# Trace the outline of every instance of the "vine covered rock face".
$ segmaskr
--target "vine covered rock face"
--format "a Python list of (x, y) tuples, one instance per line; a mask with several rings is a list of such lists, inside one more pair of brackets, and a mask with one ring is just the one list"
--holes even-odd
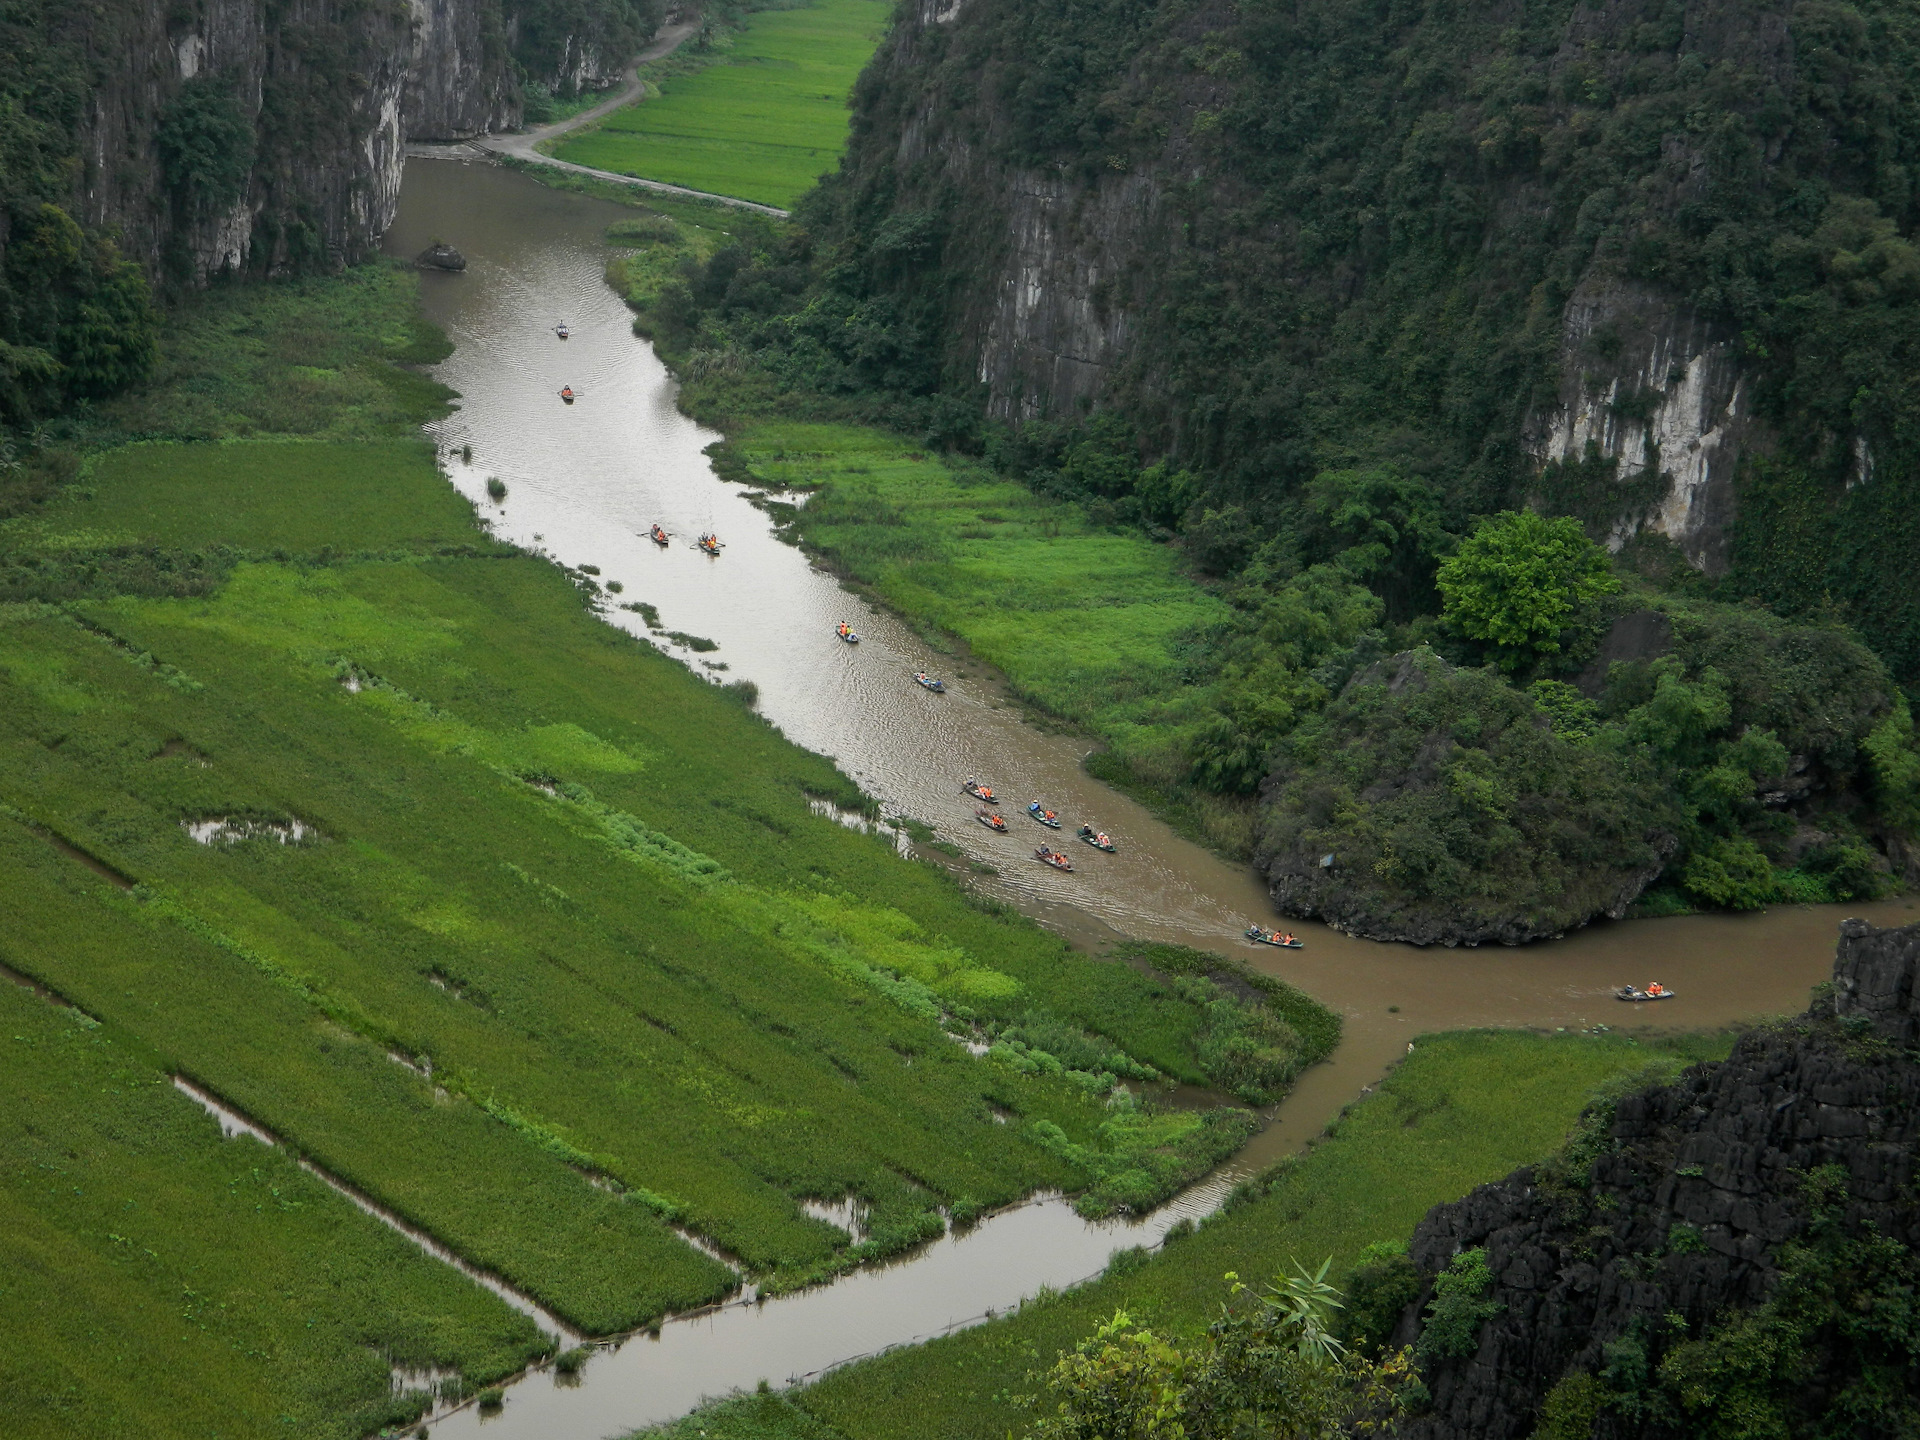
[[(1416, 1440), (1517, 1440), (1533, 1434), (1625, 1436), (1892, 1434), (1920, 1397), (1920, 1349), (1896, 1319), (1915, 1305), (1920, 1212), (1913, 1193), (1920, 1128), (1920, 1066), (1911, 1047), (1920, 1036), (1920, 925), (1885, 931), (1852, 919), (1842, 925), (1834, 983), (1801, 1018), (1743, 1036), (1727, 1061), (1693, 1068), (1676, 1082), (1592, 1106), (1562, 1155), (1432, 1211), (1416, 1232), (1409, 1255), (1429, 1282), (1402, 1314), (1395, 1340), (1416, 1342), (1436, 1299), (1436, 1282), (1462, 1252), (1483, 1248), (1493, 1280), (1477, 1337), (1464, 1350), (1425, 1346), (1432, 1409), (1406, 1430)], [(1729, 1429), (1736, 1410), (1755, 1429)]]

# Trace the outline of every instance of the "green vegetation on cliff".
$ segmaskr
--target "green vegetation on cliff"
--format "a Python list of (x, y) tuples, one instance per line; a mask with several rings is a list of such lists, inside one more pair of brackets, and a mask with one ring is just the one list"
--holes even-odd
[[(680, 366), (695, 413), (752, 435), (771, 413), (881, 423), (949, 463), (901, 480), (859, 475), (861, 451), (784, 468), (749, 441), (749, 469), (828, 482), (795, 523), (800, 538), (918, 620), (950, 629), (1007, 668), (1022, 692), (1107, 740), (1102, 775), (1143, 789), (1226, 848), (1247, 850), (1257, 794), (1290, 845), (1300, 796), (1327, 789), (1325, 707), (1377, 659), (1430, 646), (1454, 667), (1498, 666), (1473, 714), (1518, 744), (1525, 726), (1549, 730), (1509, 778), (1526, 806), (1494, 793), (1406, 775), (1432, 729), (1377, 748), (1332, 789), (1392, 786), (1420, 815), (1344, 816), (1321, 850), (1363, 851), (1370, 934), (1465, 882), (1490, 933), (1549, 933), (1627, 904), (1653, 879), (1662, 907), (1862, 895), (1915, 877), (1916, 837), (1896, 779), (1914, 764), (1897, 677), (1917, 674), (1904, 632), (1916, 466), (1902, 446), (1911, 201), (1896, 157), (1920, 127), (1903, 63), (1911, 27), (1881, 4), (1798, 13), (1760, 35), (1718, 11), (1688, 31), (1660, 4), (1548, 9), (1517, 25), (1480, 11), (1378, 16), (1336, 3), (1235, 13), (988, 3), (947, 24), (901, 22), (856, 94), (855, 136), (844, 166), (801, 204), (794, 229), (742, 235), (629, 286), (648, 332)], [(1640, 534), (1609, 563), (1586, 539), (1631, 534), (1668, 485), (1592, 453), (1539, 467), (1540, 433), (1567, 387), (1607, 394), (1615, 425), (1643, 425), (1692, 385), (1680, 364), (1644, 383), (1615, 375), (1656, 338), (1661, 315), (1698, 328), (1745, 375), (1780, 446), (1749, 444), (1739, 496), (1767, 477), (1784, 504), (1824, 473), (1830, 500), (1780, 525), (1742, 497), (1729, 574), (1705, 579), (1661, 535)], [(1049, 405), (1046, 379), (995, 379), (1001, 426), (981, 414), (990, 365), (1103, 339), (1033, 332), (1007, 351), (1009, 242), (1033, 193), (1057, 183), (1081, 220), (1048, 233), (1106, 276), (1087, 303), (1102, 326), (1129, 320), (1090, 417)], [(1667, 699), (1781, 669), (1804, 726), (1703, 699), (1697, 744), (1625, 716), (1655, 698), (1632, 667), (1673, 649), (1633, 616), (1681, 614), (1717, 636), (1713, 659), (1673, 656)], [(1010, 574), (975, 492), (1025, 488), (1054, 531)], [(1001, 641), (994, 612), (1043, 575), (1071, 587), (1039, 640)], [(1163, 575), (1163, 628), (1132, 604), (1108, 616), (1112, 575)], [(1794, 549), (1833, 521), (1863, 568), (1842, 575)], [(1774, 530), (1794, 593), (1763, 587), (1785, 629), (1749, 609)], [(1118, 626), (1134, 661), (1119, 694), (1091, 655)], [(1138, 182), (1141, 212), (1116, 230), (1101, 207)], [(1832, 376), (1860, 367), (1855, 411), (1830, 403)], [(1018, 263), (1068, 289), (1079, 282), (1034, 251)], [(1557, 579), (1535, 564), (1549, 540), (1571, 570)], [(1606, 317), (1569, 351), (1580, 306)]]

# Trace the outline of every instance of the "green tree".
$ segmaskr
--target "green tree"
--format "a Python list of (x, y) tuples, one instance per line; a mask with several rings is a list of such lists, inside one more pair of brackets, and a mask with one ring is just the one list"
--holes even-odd
[(193, 214), (206, 215), (225, 209), (242, 196), (254, 158), (255, 132), (230, 81), (220, 77), (206, 76), (187, 81), (166, 108), (155, 135), (166, 181), (179, 203)]
[(1405, 1352), (1375, 1362), (1348, 1353), (1333, 1335), (1330, 1320), (1342, 1297), (1325, 1279), (1330, 1260), (1313, 1275), (1298, 1267), (1257, 1295), (1230, 1273), (1228, 1302), (1205, 1336), (1184, 1344), (1139, 1328), (1124, 1310), (1060, 1360), (1044, 1378), (1058, 1405), (1032, 1432), (1036, 1440), (1308, 1440), (1380, 1430), (1402, 1410), (1414, 1375)]
[(1578, 522), (1568, 517), (1549, 519), (1529, 511), (1505, 512), (1484, 519), (1438, 570), (1436, 582), (1444, 601), (1444, 619), (1457, 632), (1484, 645), (1490, 658), (1504, 670), (1514, 671), (1570, 650), (1597, 626), (1599, 599), (1619, 588), (1604, 551), (1588, 539)]

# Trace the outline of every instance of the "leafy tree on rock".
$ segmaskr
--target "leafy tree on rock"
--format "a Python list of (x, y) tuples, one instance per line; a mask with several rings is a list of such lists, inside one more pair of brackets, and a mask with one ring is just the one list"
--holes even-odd
[(1486, 518), (1441, 566), (1435, 579), (1444, 601), (1444, 619), (1459, 633), (1484, 645), (1490, 658), (1504, 670), (1514, 671), (1567, 651), (1597, 625), (1599, 600), (1619, 588), (1604, 551), (1587, 539), (1579, 522), (1568, 517), (1549, 519), (1528, 511), (1507, 512)]

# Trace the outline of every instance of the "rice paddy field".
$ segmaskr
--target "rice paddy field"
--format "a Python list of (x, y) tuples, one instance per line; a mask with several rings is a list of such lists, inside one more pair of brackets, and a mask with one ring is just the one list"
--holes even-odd
[[(341, 280), (223, 292), (174, 317), (162, 386), (96, 419), (78, 484), (0, 529), (0, 863), (8, 910), (0, 961), (79, 1006), (90, 1026), (7, 984), (15, 1061), (33, 1045), (35, 1084), (0, 1086), (6, 1250), (0, 1433), (41, 1435), (260, 1433), (126, 1378), (156, 1373), (249, 1390), (250, 1414), (331, 1416), (303, 1433), (348, 1433), (387, 1415), (386, 1353), (484, 1381), (540, 1346), (517, 1316), (451, 1272), (394, 1263), (394, 1237), (250, 1142), (222, 1142), (165, 1079), (183, 1075), (273, 1131), (293, 1149), (590, 1333), (620, 1330), (728, 1293), (738, 1276), (677, 1233), (691, 1229), (776, 1290), (912, 1244), (957, 1215), (1051, 1186), (1150, 1200), (1207, 1167), (1243, 1131), (1213, 1111), (1114, 1116), (1098, 1074), (974, 1056), (950, 1037), (1015, 1024), (1062, 1049), (1204, 1082), (1199, 1043), (1223, 1001), (1187, 979), (1079, 955), (1033, 925), (815, 810), (868, 804), (831, 762), (790, 745), (740, 698), (595, 617), (593, 582), (488, 540), (409, 430), (445, 393), (390, 362), (424, 353), (406, 275), (374, 269)], [(853, 1195), (871, 1207), (870, 1238), (859, 1247), (800, 1203)], [(283, 1229), (221, 1219), (248, 1196)], [(116, 1235), (165, 1261), (142, 1273)]]
[(704, 57), (677, 56), (668, 62), (649, 97), (564, 140), (553, 153), (570, 162), (785, 208), (837, 164), (848, 132), (847, 100), (854, 81), (876, 48), (891, 11), (885, 0), (814, 0), (809, 5), (754, 13), (711, 64), (699, 64)]
[(1479, 1031), (1425, 1037), (1374, 1094), (1354, 1103), (1312, 1150), (1280, 1166), (1193, 1234), (1170, 1241), (1153, 1257), (1127, 1256), (1093, 1284), (1030, 1302), (1005, 1319), (835, 1371), (812, 1385), (784, 1396), (741, 1396), (653, 1434), (671, 1440), (994, 1440), (1024, 1432), (1036, 1413), (1013, 1402), (1039, 1388), (1033, 1376), (1122, 1308), (1158, 1333), (1196, 1333), (1217, 1315), (1229, 1270), (1252, 1282), (1331, 1257), (1336, 1282), (1375, 1241), (1405, 1241), (1426, 1210), (1555, 1151), (1596, 1086), (1665, 1079), (1687, 1064), (1725, 1056), (1728, 1036), (1697, 1036), (1651, 1045), (1617, 1037)]
[(515, 1370), (548, 1347), (530, 1321), (377, 1222), (301, 1169), (284, 1153), (245, 1138), (224, 1141), (214, 1120), (174, 1088), (152, 1053), (131, 1036), (9, 984), (0, 988), (0, 1317), (0, 1429), (12, 1440), (72, 1436), (232, 1436), (277, 1433), (353, 1440), (418, 1413), (420, 1398), (393, 1391), (392, 1371), (457, 1370), (478, 1385)]

